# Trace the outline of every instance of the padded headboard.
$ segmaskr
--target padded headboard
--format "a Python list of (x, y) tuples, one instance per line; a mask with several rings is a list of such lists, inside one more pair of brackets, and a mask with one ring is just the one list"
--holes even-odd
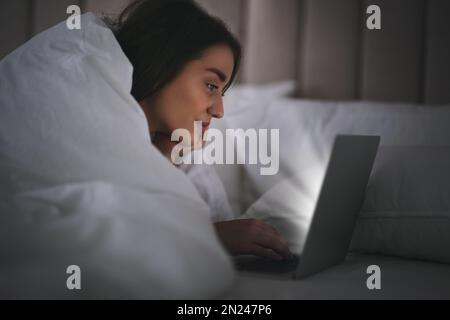
[[(450, 11), (450, 0), (347, 0), (343, 1), (329, 0), (309, 0), (302, 3), (303, 16), (299, 46), (299, 61), (298, 65), (299, 95), (315, 98), (379, 100), (384, 101), (400, 101), (433, 104), (441, 104), (450, 103), (450, 21), (447, 16)], [(373, 3), (381, 8), (381, 30), (369, 30), (366, 26), (366, 8)]]
[[(229, 22), (232, 30), (237, 30), (245, 50), (245, 56), (241, 79), (244, 83), (264, 83), (287, 79), (298, 79), (298, 95), (307, 98), (350, 100), (359, 99), (381, 101), (396, 101), (431, 104), (450, 104), (450, 22), (448, 15), (450, 8), (450, 0), (241, 0), (228, 0), (219, 8), (218, 0), (197, 0)], [(381, 30), (370, 30), (366, 29), (367, 7), (374, 4), (381, 8)], [(239, 12), (239, 18), (228, 16), (223, 12)]]
[[(207, 0), (195, 0), (210, 12), (224, 19), (243, 44), (244, 58), (239, 78), (240, 82), (261, 84), (275, 81), (296, 79), (298, 84), (297, 96), (309, 98), (348, 100), (360, 99), (384, 101), (397, 101), (432, 104), (450, 104), (450, 24), (448, 16), (450, 11), (450, 0)], [(0, 18), (4, 25), (0, 30), (0, 57), (5, 55), (34, 34), (66, 18), (66, 7), (71, 4), (79, 4), (84, 11), (115, 13), (134, 0), (16, 0), (0, 2)], [(377, 4), (381, 9), (382, 30), (370, 30), (366, 28), (367, 6)]]

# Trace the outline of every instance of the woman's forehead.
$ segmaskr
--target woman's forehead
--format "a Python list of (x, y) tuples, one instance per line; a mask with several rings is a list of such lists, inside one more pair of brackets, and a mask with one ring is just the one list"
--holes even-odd
[(219, 71), (224, 74), (226, 78), (224, 82), (228, 81), (230, 77), (233, 70), (234, 62), (233, 54), (231, 50), (228, 46), (224, 45), (220, 45), (207, 48), (199, 59), (205, 71), (209, 71), (214, 70)]

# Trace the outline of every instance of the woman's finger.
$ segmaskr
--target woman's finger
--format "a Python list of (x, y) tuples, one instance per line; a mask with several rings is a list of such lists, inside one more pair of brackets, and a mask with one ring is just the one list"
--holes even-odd
[(276, 260), (282, 260), (283, 258), (284, 257), (280, 255), (272, 250), (271, 249), (256, 245), (250, 246), (248, 254), (250, 254), (265, 258)]
[(267, 224), (270, 229), (271, 229), (274, 234), (280, 237), (283, 241), (284, 242), (286, 241), (282, 238), (281, 234), (277, 228), (272, 225), (268, 224)]
[(255, 238), (255, 243), (258, 245), (274, 251), (283, 257), (287, 258), (291, 258), (293, 256), (292, 255), (285, 241), (278, 236), (274, 236), (273, 234), (269, 233), (265, 233), (260, 235), (256, 240)]
[(271, 233), (275, 236), (279, 238), (282, 243), (287, 246), (288, 244), (282, 236), (278, 229), (272, 225), (268, 223), (264, 222), (261, 221), (261, 225), (260, 225), (263, 231)]

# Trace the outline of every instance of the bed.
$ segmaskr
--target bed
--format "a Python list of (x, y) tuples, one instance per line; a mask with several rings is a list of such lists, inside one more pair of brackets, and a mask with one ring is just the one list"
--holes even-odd
[[(450, 160), (449, 133), (450, 110), (449, 106), (431, 107), (407, 104), (358, 101), (321, 101), (287, 97), (295, 86), (291, 81), (262, 86), (241, 86), (230, 94), (229, 101), (233, 104), (220, 128), (280, 127), (280, 172), (274, 176), (260, 176), (258, 165), (216, 166), (236, 212), (244, 212), (239, 218), (257, 218), (276, 226), (289, 242), (291, 250), (301, 252), (334, 137), (337, 133), (381, 135), (382, 141), (366, 192), (366, 198), (355, 229), (348, 259), (342, 264), (301, 281), (295, 281), (278, 276), (240, 271), (232, 288), (220, 298), (230, 299), (450, 299), (449, 234), (449, 196)], [(369, 290), (365, 284), (369, 276), (367, 269), (371, 264), (381, 267), (382, 290)], [(423, 130), (416, 130), (419, 125)]]
[[(274, 279), (236, 271), (214, 233), (207, 208), (185, 176), (167, 163), (150, 142), (145, 116), (130, 94), (132, 68), (108, 28), (93, 14), (82, 15), (81, 33), (69, 33), (64, 22), (40, 34), (0, 62), (0, 90), (9, 94), (1, 95), (0, 140), (1, 277), (0, 298), (118, 298), (183, 299), (450, 299), (450, 150), (449, 31), (444, 13), (450, 9), (448, 1), (377, 1), (383, 12), (383, 31), (369, 31), (361, 27), (366, 1), (305, 0), (301, 1), (264, 1), (259, 9), (261, 14), (271, 12), (274, 20), (254, 19), (248, 27), (247, 64), (242, 75), (243, 83), (227, 94), (225, 119), (215, 123), (219, 130), (230, 128), (280, 128), (280, 173), (272, 176), (260, 176), (261, 165), (215, 166), (234, 210), (239, 217), (258, 218), (274, 224), (286, 235), (293, 248), (304, 239), (333, 139), (337, 133), (382, 135), (381, 149), (355, 231), (348, 259), (341, 264), (301, 281)], [(66, 267), (72, 264), (80, 265), (83, 271), (83, 292), (66, 290)], [(381, 269), (381, 290), (367, 290), (368, 265), (378, 265)], [(275, 25), (298, 28), (280, 38)], [(291, 227), (300, 232), (289, 237)], [(261, 29), (262, 38), (251, 34)], [(257, 1), (248, 1), (251, 10)]]
[[(349, 256), (345, 262), (329, 269), (302, 280), (293, 280), (286, 276), (249, 273), (244, 271), (240, 272), (233, 287), (218, 299), (245, 299), (278, 300), (301, 299), (311, 300), (318, 299), (328, 299), (339, 300), (350, 299), (354, 300), (363, 299), (446, 299), (450, 299), (450, 269), (447, 264), (427, 262), (418, 260), (402, 259), (397, 257), (377, 255), (360, 254)], [(381, 290), (369, 289), (366, 283), (370, 275), (367, 272), (367, 268), (372, 265), (378, 265), (381, 270)]]
[[(382, 136), (381, 151), (368, 187), (368, 195), (358, 221), (350, 250), (354, 254), (342, 264), (301, 281), (276, 280), (241, 272), (232, 289), (221, 297), (234, 299), (450, 299), (450, 261), (447, 254), (450, 228), (448, 211), (450, 195), (449, 185), (440, 179), (450, 180), (449, 157), (450, 143), (448, 123), (450, 72), (450, 29), (441, 13), (449, 9), (446, 1), (348, 1), (344, 3), (324, 0), (307, 1), (287, 1), (282, 6), (268, 1), (259, 5), (249, 4), (247, 9), (267, 14), (265, 19), (241, 19), (248, 58), (252, 62), (245, 67), (243, 78), (255, 85), (242, 85), (226, 99), (227, 114), (221, 128), (279, 128), (290, 131), (284, 138), (287, 150), (300, 150), (290, 159), (283, 159), (283, 136), (281, 144), (281, 163), (282, 178), (259, 177), (255, 168), (245, 165), (234, 168), (219, 166), (215, 167), (224, 182), (233, 207), (247, 217), (256, 217), (277, 224), (278, 220), (268, 211), (294, 212), (296, 203), (285, 205), (289, 198), (317, 192), (333, 136), (338, 133), (377, 134)], [(369, 4), (379, 5), (382, 13), (382, 30), (375, 31), (365, 28), (366, 9)], [(380, 265), (384, 278), (381, 290), (368, 290), (366, 268), (372, 264)], [(310, 185), (293, 195), (283, 181), (303, 170), (300, 174)], [(287, 224), (296, 224), (299, 229), (306, 230), (301, 220), (278, 224), (283, 231)], [(277, 46), (270, 46), (279, 31), (286, 36), (276, 39)], [(279, 64), (268, 63), (274, 56), (279, 58)], [(293, 28), (300, 31), (291, 34)], [(283, 82), (279, 79), (294, 79)]]

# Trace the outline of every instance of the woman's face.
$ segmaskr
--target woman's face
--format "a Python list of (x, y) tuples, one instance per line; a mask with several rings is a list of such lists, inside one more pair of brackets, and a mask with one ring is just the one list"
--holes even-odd
[[(152, 135), (161, 134), (169, 138), (174, 130), (182, 128), (189, 131), (193, 141), (191, 141), (194, 147), (203, 146), (202, 141), (194, 138), (194, 121), (202, 121), (203, 134), (209, 126), (213, 118), (220, 118), (224, 116), (223, 103), (223, 90), (230, 78), (234, 67), (233, 53), (227, 45), (217, 45), (206, 49), (201, 57), (186, 64), (180, 74), (155, 95), (140, 102), (149, 123), (150, 130)], [(179, 142), (173, 142), (169, 144), (174, 146)]]

